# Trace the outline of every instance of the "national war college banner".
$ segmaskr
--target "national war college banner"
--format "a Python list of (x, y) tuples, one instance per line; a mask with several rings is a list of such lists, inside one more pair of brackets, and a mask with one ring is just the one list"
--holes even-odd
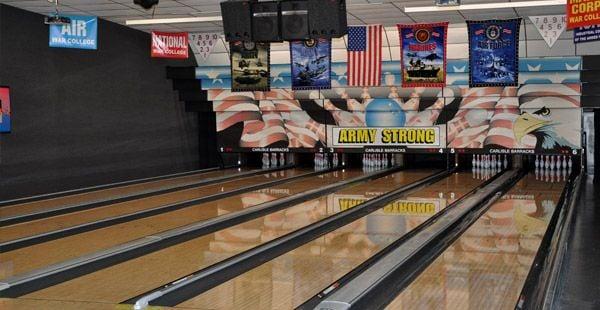
[(189, 57), (188, 53), (188, 33), (184, 32), (176, 33), (153, 31), (151, 35), (152, 39), (151, 46), (151, 56), (155, 58), (187, 59)]
[(292, 90), (327, 89), (331, 88), (331, 40), (327, 39), (315, 39), (317, 40), (297, 41), (290, 41), (292, 85)]
[(400, 24), (397, 25), (400, 38), (402, 75), (402, 87), (441, 87), (445, 86), (446, 78), (446, 54), (447, 22), (441, 23), (404, 25)]
[(469, 38), (469, 87), (475, 87), (500, 86), (518, 86), (518, 57), (519, 35), (521, 18), (516, 19), (476, 21), (467, 21)]

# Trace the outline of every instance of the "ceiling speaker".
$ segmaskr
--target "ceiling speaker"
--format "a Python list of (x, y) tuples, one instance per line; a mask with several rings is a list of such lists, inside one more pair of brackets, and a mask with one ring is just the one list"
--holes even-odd
[(308, 11), (309, 29), (311, 38), (338, 38), (344, 36), (347, 32), (347, 28), (346, 5), (345, 0), (308, 0)]
[(135, 4), (139, 5), (145, 9), (149, 9), (158, 4), (159, 2), (159, 0), (134, 0), (134, 4)]
[(299, 1), (285, 1), (281, 2), (281, 35), (283, 40), (296, 40), (309, 39), (308, 14), (308, 6), (305, 0)]
[(258, 42), (270, 42), (281, 41), (279, 19), (279, 1), (268, 1), (266, 2), (257, 2), (252, 4), (252, 40)]
[(252, 41), (252, 19), (251, 4), (257, 1), (253, 0), (251, 1), (231, 1), (221, 2), (221, 9), (225, 39), (228, 41)]

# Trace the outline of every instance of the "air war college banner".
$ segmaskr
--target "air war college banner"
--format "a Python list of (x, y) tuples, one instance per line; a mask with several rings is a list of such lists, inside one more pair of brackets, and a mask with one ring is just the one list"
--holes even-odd
[(270, 88), (270, 43), (264, 43), (235, 41), (230, 43), (231, 75), (232, 91), (237, 92), (242, 91), (268, 91)]
[(472, 21), (467, 21), (469, 37), (469, 83), (470, 87), (507, 86), (518, 86), (518, 57), (519, 35), (521, 18), (516, 19), (502, 20)]
[(448, 22), (442, 23), (405, 25), (401, 24), (397, 25), (399, 31), (401, 52), (402, 82), (402, 87), (441, 87), (445, 86), (446, 74), (446, 52), (447, 30)]
[(331, 88), (331, 40), (327, 39), (315, 39), (304, 41), (290, 41), (292, 85), (292, 90), (327, 89)]
[(49, 25), (49, 47), (81, 49), (97, 50), (97, 32), (98, 26), (97, 17), (93, 16), (74, 16), (66, 16), (71, 19), (71, 23), (64, 25)]

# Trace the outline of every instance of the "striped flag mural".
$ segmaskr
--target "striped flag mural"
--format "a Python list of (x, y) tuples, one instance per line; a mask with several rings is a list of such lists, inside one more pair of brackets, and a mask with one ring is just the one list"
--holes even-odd
[(352, 26), (348, 27), (348, 49), (347, 72), (348, 86), (379, 86), (381, 79), (382, 53), (382, 35), (383, 29), (382, 25), (369, 25), (365, 26)]

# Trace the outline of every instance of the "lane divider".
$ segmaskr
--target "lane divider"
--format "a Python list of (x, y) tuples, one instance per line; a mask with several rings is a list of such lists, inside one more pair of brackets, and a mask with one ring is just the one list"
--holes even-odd
[[(90, 273), (112, 266), (116, 264), (148, 254), (210, 233), (257, 218), (336, 191), (342, 188), (358, 183), (380, 178), (401, 170), (398, 166), (390, 169), (382, 170), (325, 186), (254, 206), (240, 211), (227, 214), (210, 219), (135, 240), (101, 251), (49, 266), (0, 281), (0, 297), (7, 297), (14, 298)], [(324, 172), (320, 171), (316, 173), (309, 173), (315, 175)]]
[(169, 193), (217, 183), (250, 176), (291, 168), (293, 166), (283, 166), (270, 169), (262, 170), (255, 170), (239, 174), (221, 177), (216, 177), (182, 185), (175, 185), (157, 190), (151, 190), (129, 194), (115, 196), (108, 198), (93, 201), (65, 206), (23, 214), (5, 217), (0, 218), (0, 227), (12, 225), (49, 217), (71, 213), (84, 210), (89, 210), (110, 205), (157, 195)]
[(327, 310), (382, 308), (394, 299), (400, 291), (408, 285), (455, 240), (485, 212), (507, 191), (517, 183), (525, 174), (521, 171), (512, 170), (504, 173), (486, 186), (478, 190), (459, 204), (450, 209), (442, 216), (433, 221), (426, 227), (415, 234), (354, 278), (321, 301), (314, 309)]
[(396, 200), (400, 195), (426, 186), (442, 179), (449, 175), (453, 171), (442, 171), (364, 202), (354, 207), (328, 217), (324, 219), (261, 245), (182, 278), (144, 294), (140, 297), (129, 300), (123, 303), (135, 303), (134, 309), (145, 309), (149, 304), (159, 306), (174, 306), (208, 290), (278, 256), (360, 218)]

